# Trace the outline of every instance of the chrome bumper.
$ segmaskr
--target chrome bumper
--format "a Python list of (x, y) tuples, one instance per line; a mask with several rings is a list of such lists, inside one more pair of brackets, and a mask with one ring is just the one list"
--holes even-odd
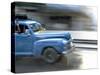
[(65, 54), (63, 55), (70, 53), (74, 50), (75, 50), (75, 46), (73, 45), (70, 49), (62, 52), (62, 54)]

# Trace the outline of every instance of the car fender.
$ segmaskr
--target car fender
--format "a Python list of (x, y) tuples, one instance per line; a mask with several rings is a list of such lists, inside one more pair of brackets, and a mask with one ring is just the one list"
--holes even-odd
[(34, 43), (34, 47), (33, 52), (34, 56), (41, 56), (42, 53), (44, 49), (48, 47), (52, 47), (55, 48), (58, 53), (62, 53), (64, 50), (64, 46), (67, 42), (68, 41), (62, 38), (51, 38), (49, 39), (45, 39), (39, 40)]

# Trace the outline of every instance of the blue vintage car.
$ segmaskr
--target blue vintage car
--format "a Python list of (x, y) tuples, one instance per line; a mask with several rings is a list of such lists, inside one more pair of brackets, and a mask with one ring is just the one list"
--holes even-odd
[(28, 56), (32, 55), (33, 56), (38, 57), (42, 56), (45, 61), (49, 63), (53, 63), (57, 61), (58, 59), (59, 61), (60, 56), (63, 54), (67, 54), (67, 53), (72, 51), (73, 49), (71, 34), (69, 32), (65, 31), (49, 31), (45, 30), (39, 22), (31, 20), (27, 20), (29, 19), (25, 20), (17, 19), (14, 24), (12, 22), (12, 26), (16, 28), (15, 29), (14, 34), (11, 34), (15, 36), (15, 52), (13, 51), (16, 56)]

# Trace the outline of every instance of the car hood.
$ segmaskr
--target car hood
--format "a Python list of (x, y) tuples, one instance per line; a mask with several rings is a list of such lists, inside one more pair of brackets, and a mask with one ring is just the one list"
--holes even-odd
[(51, 38), (66, 38), (68, 41), (71, 37), (71, 36), (69, 32), (65, 31), (41, 31), (39, 32), (35, 32), (36, 37), (40, 39), (43, 38), (41, 39), (46, 38), (44, 39), (48, 38), (46, 39)]

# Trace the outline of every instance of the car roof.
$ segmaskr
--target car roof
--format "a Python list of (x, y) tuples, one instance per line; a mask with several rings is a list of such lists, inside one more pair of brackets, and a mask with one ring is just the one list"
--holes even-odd
[(35, 24), (39, 24), (40, 26), (40, 23), (36, 21), (32, 20), (23, 20), (17, 19), (19, 20), (15, 20), (15, 24), (16, 23), (24, 25)]

